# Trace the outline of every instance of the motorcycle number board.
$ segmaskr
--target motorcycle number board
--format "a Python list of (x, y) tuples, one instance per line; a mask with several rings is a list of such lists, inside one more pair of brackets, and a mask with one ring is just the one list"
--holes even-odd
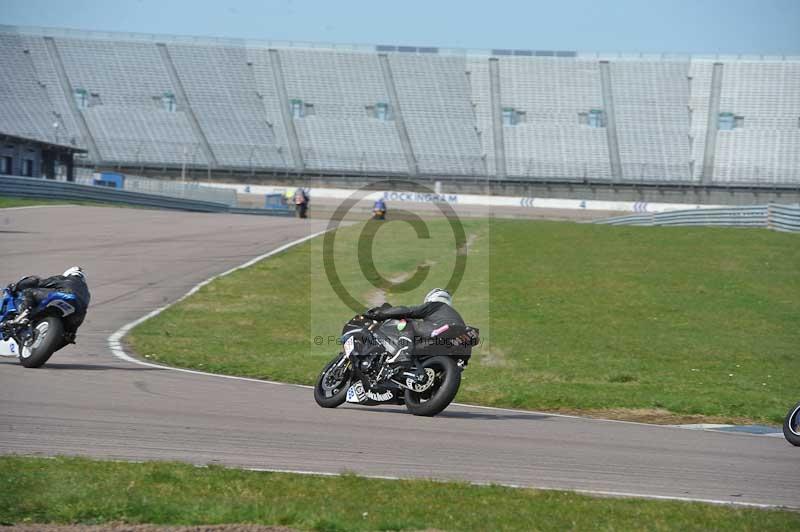
[(18, 355), (18, 347), (16, 343), (13, 339), (7, 339), (5, 340), (0, 340), (0, 356), (4, 356), (15, 357)]

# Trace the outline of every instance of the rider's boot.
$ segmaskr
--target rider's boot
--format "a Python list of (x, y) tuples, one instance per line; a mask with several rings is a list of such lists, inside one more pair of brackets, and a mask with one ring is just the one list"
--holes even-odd
[(24, 326), (28, 325), (30, 312), (28, 308), (20, 311), (16, 317), (12, 320), (10, 320), (6, 323), (10, 326), (15, 326), (20, 325)]
[(412, 376), (419, 383), (424, 382), (427, 377), (426, 372), (420, 368), (415, 368), (414, 359), (414, 349), (415, 347), (413, 335), (405, 336), (400, 337), (398, 341), (399, 347), (397, 352), (387, 360), (387, 364), (391, 367), (395, 375), (402, 374), (408, 377)]
[(396, 368), (409, 369), (413, 367), (413, 358), (414, 342), (413, 337), (401, 336), (398, 339), (398, 350), (390, 357), (385, 361)]

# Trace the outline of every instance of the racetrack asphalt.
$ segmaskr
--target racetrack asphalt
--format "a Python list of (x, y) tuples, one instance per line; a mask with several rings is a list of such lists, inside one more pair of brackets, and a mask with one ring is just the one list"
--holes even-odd
[[(619, 494), (800, 507), (800, 451), (779, 438), (720, 433), (506, 410), (452, 406), (434, 419), (409, 416), (402, 407), (367, 408), (347, 405), (334, 410), (320, 409), (306, 387), (230, 379), (141, 366), (115, 358), (108, 346), (108, 337), (122, 326), (182, 296), (197, 283), (287, 243), (324, 229), (324, 221), (237, 215), (179, 213), (117, 208), (56, 206), (42, 208), (0, 210), (0, 235), (3, 257), (0, 266), (0, 282), (9, 282), (31, 272), (47, 276), (79, 263), (87, 270), (93, 298), (88, 317), (78, 336), (78, 344), (59, 351), (43, 369), (25, 369), (14, 359), (0, 358), (0, 452), (33, 455), (65, 454), (128, 460), (171, 460), (262, 469), (333, 473), (349, 471), (372, 476), (435, 478)], [(220, 324), (224, 334), (246, 334)]]

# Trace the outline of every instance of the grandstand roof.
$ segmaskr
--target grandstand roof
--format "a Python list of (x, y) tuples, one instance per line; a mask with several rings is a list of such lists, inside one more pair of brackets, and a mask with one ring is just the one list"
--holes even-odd
[(364, 52), (395, 52), (399, 53), (492, 56), (553, 57), (563, 58), (572, 57), (587, 59), (642, 60), (690, 60), (792, 61), (800, 61), (800, 55), (719, 54), (642, 53), (620, 52), (599, 52), (548, 50), (475, 49), (449, 47), (407, 46), (380, 44), (368, 44), (292, 41), (258, 40), (221, 37), (194, 36), (122, 32), (109, 32), (62, 28), (4, 25), (0, 24), (0, 32), (45, 36), (87, 39), (107, 39), (140, 42), (157, 42), (212, 45), (241, 46), (257, 48), (290, 48)]
[(39, 139), (0, 132), (0, 142), (8, 142), (34, 144), (39, 145), (41, 148), (53, 151), (62, 151), (74, 153), (87, 153), (87, 150), (75, 146), (51, 142)]

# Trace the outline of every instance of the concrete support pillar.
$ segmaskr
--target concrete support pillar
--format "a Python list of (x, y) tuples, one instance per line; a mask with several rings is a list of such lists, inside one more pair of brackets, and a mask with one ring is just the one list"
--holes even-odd
[(74, 175), (74, 164), (73, 157), (70, 153), (65, 157), (66, 175), (66, 181), (72, 182), (75, 180)]
[(703, 161), (702, 176), (702, 184), (707, 185), (713, 183), (715, 161), (716, 143), (718, 128), (718, 121), (720, 109), (721, 91), (723, 71), (723, 63), (714, 63), (712, 72), (711, 89), (708, 110), (708, 118)]
[(86, 143), (89, 152), (89, 156), (96, 162), (101, 162), (101, 155), (83, 114), (76, 104), (72, 87), (53, 37), (44, 37), (46, 48), (54, 66), (68, 105), (76, 121), (82, 136)]
[(294, 119), (290, 112), (288, 93), (286, 89), (280, 55), (277, 49), (270, 49), (269, 54), (273, 77), (280, 100), (281, 115), (285, 125), (290, 151), (294, 164), (294, 168), (297, 172), (301, 172), (305, 169), (305, 164), (295, 126)]
[(53, 151), (45, 149), (41, 153), (41, 172), (46, 179), (55, 179), (55, 165), (57, 157), (57, 153)]
[(379, 59), (386, 89), (390, 100), (390, 104), (393, 114), (397, 130), (407, 163), (409, 176), (416, 177), (419, 173), (419, 168), (407, 128), (403, 118), (402, 108), (396, 88), (390, 63), (387, 54), (379, 54)]
[(489, 60), (490, 92), (491, 106), (492, 112), (493, 140), (495, 156), (495, 177), (500, 178), (505, 178), (507, 174), (504, 145), (504, 138), (502, 116), (502, 106), (501, 89), (499, 69), (499, 59), (492, 56)]
[(625, 177), (622, 170), (615, 116), (614, 102), (612, 86), (612, 82), (609, 61), (600, 61), (601, 84), (604, 106), (605, 123), (609, 156), (609, 161), (612, 180), (621, 180)]
[(217, 167), (218, 163), (208, 140), (199, 123), (192, 109), (184, 88), (165, 43), (156, 43), (158, 49), (163, 63), (167, 71), (176, 94), (177, 102), (180, 109), (185, 112), (195, 136), (200, 142), (200, 146), (205, 156), (208, 163), (209, 173), (211, 166)]

